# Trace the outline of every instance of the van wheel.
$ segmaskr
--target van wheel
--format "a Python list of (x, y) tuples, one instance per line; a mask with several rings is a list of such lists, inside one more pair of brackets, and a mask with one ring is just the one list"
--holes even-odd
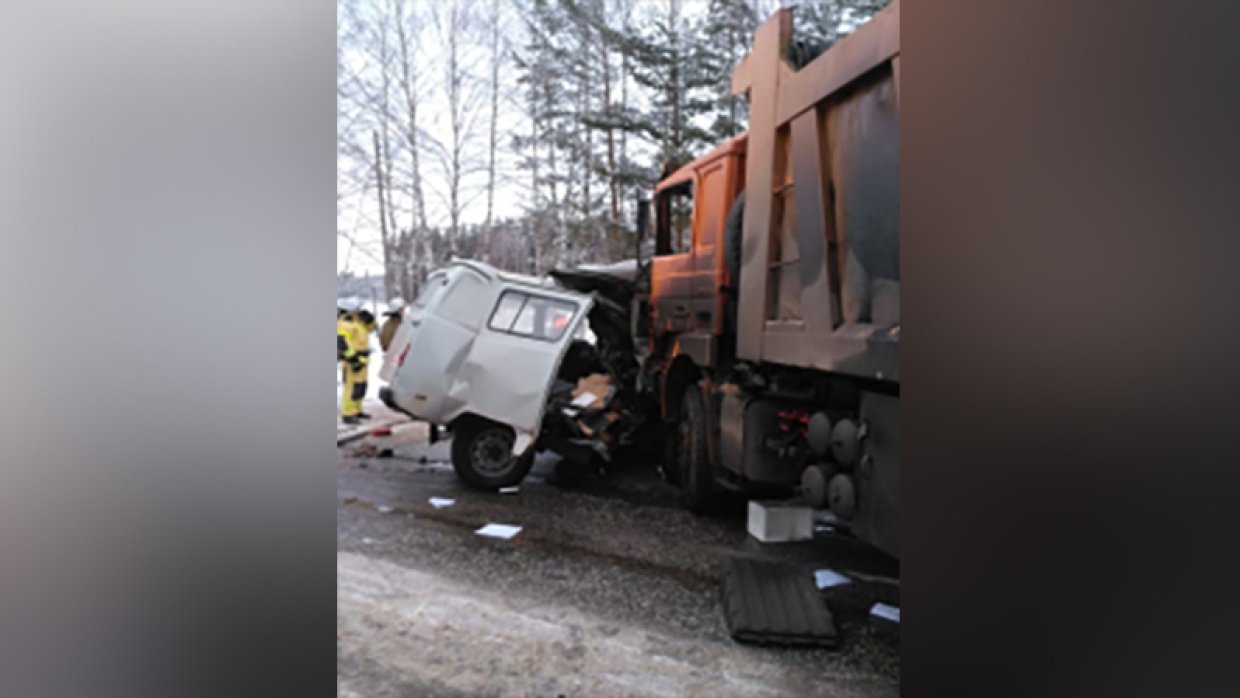
[(512, 447), (515, 441), (515, 433), (510, 427), (481, 417), (470, 416), (461, 418), (453, 427), (451, 454), (453, 467), (458, 477), (469, 486), (484, 490), (492, 490), (515, 485), (522, 481), (533, 465), (534, 449), (530, 449), (519, 458), (512, 454)]
[(681, 497), (686, 507), (695, 513), (712, 513), (718, 510), (720, 503), (714, 480), (714, 472), (708, 456), (705, 402), (700, 388), (696, 384), (686, 387), (681, 403), (675, 439)]

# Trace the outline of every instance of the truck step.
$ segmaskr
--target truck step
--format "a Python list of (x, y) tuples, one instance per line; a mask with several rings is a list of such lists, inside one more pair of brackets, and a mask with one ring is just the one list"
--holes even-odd
[(833, 648), (838, 647), (838, 638), (832, 616), (815, 585), (813, 575), (800, 566), (794, 564), (762, 561), (744, 558), (730, 558), (726, 564), (723, 585), (723, 608), (729, 633), (736, 641), (763, 644), (814, 646)]

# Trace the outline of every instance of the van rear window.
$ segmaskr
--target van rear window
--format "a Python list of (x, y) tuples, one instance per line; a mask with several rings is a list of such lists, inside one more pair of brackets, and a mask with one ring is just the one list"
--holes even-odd
[(502, 293), (488, 323), (489, 328), (496, 331), (550, 341), (558, 341), (571, 325), (577, 310), (577, 305), (570, 302), (533, 295), (513, 290), (507, 290)]

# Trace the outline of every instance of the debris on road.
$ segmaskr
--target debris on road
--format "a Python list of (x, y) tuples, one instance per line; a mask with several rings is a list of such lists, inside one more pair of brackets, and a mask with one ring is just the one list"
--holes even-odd
[(843, 525), (832, 512), (823, 510), (815, 510), (813, 518), (815, 533), (834, 533), (842, 528), (845, 529), (848, 527)]
[(370, 433), (371, 436), (376, 437), (384, 437), (392, 435), (392, 429), (389, 427), (383, 427), (372, 430)]
[(819, 589), (829, 588), (851, 583), (852, 580), (848, 577), (832, 570), (823, 568), (815, 571), (815, 580), (816, 584)]
[(766, 644), (837, 647), (838, 639), (832, 615), (801, 567), (786, 563), (775, 563), (743, 558), (730, 558), (726, 565), (723, 586), (723, 608), (728, 632), (736, 641)]
[(499, 488), (498, 492), (501, 494), (517, 494), (520, 490), (520, 486), (512, 486), (506, 487)]
[(610, 396), (612, 392), (610, 377), (606, 374), (597, 373), (580, 378), (574, 391), (572, 404), (579, 407), (591, 409), (601, 409), (605, 403), (604, 396)]
[(517, 526), (502, 524), (488, 523), (488, 524), (476, 530), (475, 533), (482, 536), (506, 539), (511, 539), (522, 530), (522, 526)]
[[(583, 409), (592, 405), (598, 398), (595, 394), (587, 391), (580, 394), (575, 397), (570, 404), (575, 407)], [(567, 408), (565, 411), (568, 412)]]
[(871, 615), (878, 618), (898, 624), (900, 620), (900, 609), (883, 603), (875, 603), (871, 610)]
[(427, 501), (436, 508), (442, 508), (454, 505), (455, 503), (455, 499), (449, 498), (432, 497)]
[(749, 504), (748, 531), (750, 535), (762, 542), (782, 542), (812, 539), (814, 531), (813, 520), (813, 511), (810, 507), (782, 501), (763, 501), (751, 500)]
[(353, 451), (352, 455), (360, 457), (365, 456), (369, 457), (386, 458), (392, 457), (394, 451), (390, 448), (382, 448), (370, 442), (364, 442), (358, 448)]
[(391, 513), (394, 511), (393, 507), (385, 505), (381, 505), (377, 507), (377, 512), (384, 514)]

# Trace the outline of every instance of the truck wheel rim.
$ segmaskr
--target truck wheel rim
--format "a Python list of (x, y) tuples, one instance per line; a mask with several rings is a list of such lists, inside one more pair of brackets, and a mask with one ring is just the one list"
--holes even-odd
[(479, 435), (472, 446), (471, 453), (474, 466), (478, 472), (491, 477), (496, 477), (506, 474), (515, 461), (511, 452), (512, 441), (505, 432), (498, 430), (492, 430)]

